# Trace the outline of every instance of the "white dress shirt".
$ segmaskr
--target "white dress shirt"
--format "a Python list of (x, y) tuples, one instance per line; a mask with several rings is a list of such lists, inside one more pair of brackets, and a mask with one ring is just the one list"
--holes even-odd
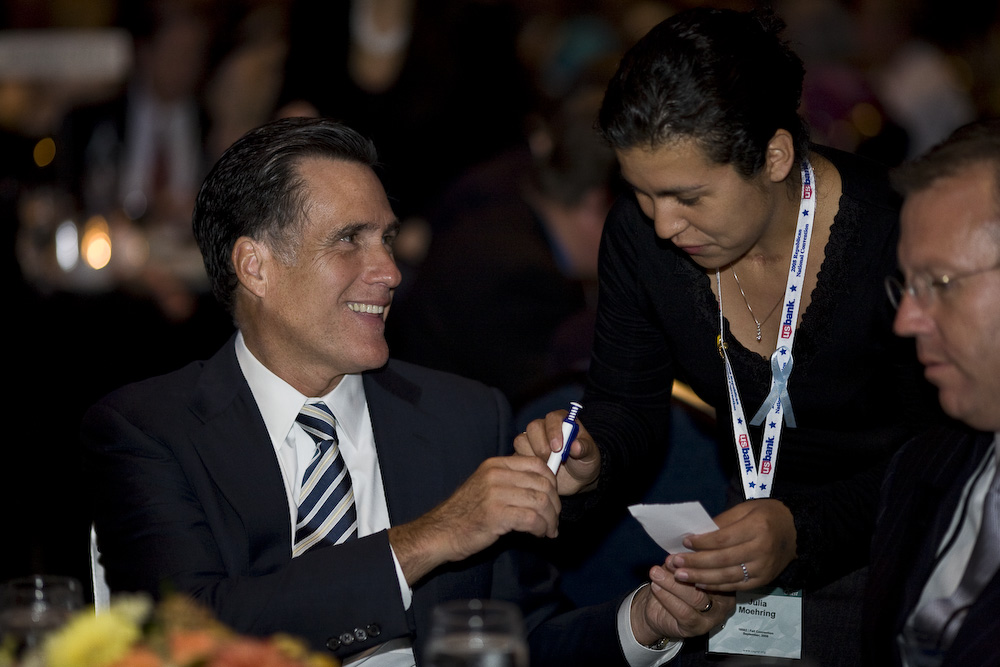
[[(285, 486), (293, 543), (297, 516), (297, 499), (300, 490), (302, 473), (307, 467), (316, 449), (315, 441), (294, 421), (305, 402), (323, 401), (328, 406), (336, 419), (336, 427), (340, 450), (350, 474), (358, 518), (358, 536), (363, 537), (390, 528), (389, 516), (367, 403), (361, 377), (357, 375), (346, 375), (333, 391), (322, 397), (306, 397), (268, 369), (249, 351), (240, 331), (235, 344), (238, 362), (251, 390), (274, 448)], [(362, 653), (345, 661), (345, 666), (364, 663), (380, 667), (411, 667), (415, 664), (411, 643), (408, 639), (400, 638), (385, 643), (369, 652)], [(412, 590), (407, 584), (394, 551), (392, 557), (395, 564), (404, 607), (409, 609), (412, 599)]]
[[(237, 360), (251, 390), (274, 448), (285, 485), (292, 539), (294, 541), (297, 507), (296, 502), (301, 484), (301, 471), (305, 470), (316, 448), (315, 441), (294, 421), (304, 403), (323, 400), (335, 416), (340, 449), (351, 477), (358, 517), (359, 538), (390, 528), (388, 510), (366, 397), (360, 375), (346, 375), (330, 393), (322, 397), (305, 397), (268, 369), (249, 350), (240, 331), (235, 344)], [(625, 657), (631, 667), (657, 667), (672, 659), (680, 650), (683, 642), (672, 642), (663, 650), (652, 650), (636, 642), (631, 628), (630, 611), (634, 591), (619, 607), (617, 629)], [(415, 664), (411, 642), (406, 639), (396, 639), (345, 661), (344, 665), (379, 667), (411, 667)], [(393, 557), (405, 607), (410, 607), (413, 590), (407, 585), (395, 553)]]

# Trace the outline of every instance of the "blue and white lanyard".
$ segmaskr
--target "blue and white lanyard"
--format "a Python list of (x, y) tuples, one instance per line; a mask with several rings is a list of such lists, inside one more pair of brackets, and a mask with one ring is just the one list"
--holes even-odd
[(747, 499), (770, 497), (783, 424), (795, 428), (795, 421), (787, 386), (793, 366), (792, 349), (796, 329), (815, 210), (815, 174), (807, 159), (801, 165), (802, 190), (800, 206), (784, 298), (784, 304), (775, 351), (771, 356), (771, 368), (772, 376), (770, 392), (751, 421), (755, 427), (766, 420), (759, 470), (750, 443), (749, 432), (735, 378), (724, 342), (721, 276), (718, 268), (716, 274), (718, 290), (720, 323), (719, 350), (724, 360), (734, 435), (744, 494)]

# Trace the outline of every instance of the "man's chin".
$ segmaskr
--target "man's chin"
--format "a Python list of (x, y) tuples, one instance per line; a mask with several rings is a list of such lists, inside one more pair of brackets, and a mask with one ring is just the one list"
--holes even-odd
[(970, 396), (968, 392), (961, 391), (951, 386), (939, 386), (938, 396), (940, 404), (944, 413), (954, 419), (980, 430), (996, 430), (1000, 425), (990, 425), (995, 420), (984, 418), (982, 414), (983, 410), (977, 402), (974, 396)]
[(387, 364), (389, 357), (389, 352), (388, 347), (384, 342), (380, 350), (378, 346), (374, 346), (356, 359), (357, 365), (357, 372), (362, 372), (379, 369)]

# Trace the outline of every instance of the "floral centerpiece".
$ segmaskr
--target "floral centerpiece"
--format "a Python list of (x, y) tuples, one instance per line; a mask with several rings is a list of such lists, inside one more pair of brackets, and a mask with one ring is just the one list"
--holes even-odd
[(15, 665), (22, 667), (337, 667), (340, 663), (329, 655), (311, 652), (305, 643), (288, 635), (279, 634), (266, 638), (255, 638), (239, 635), (215, 619), (209, 611), (185, 597), (173, 596), (154, 606), (147, 596), (133, 595), (114, 598), (109, 610), (95, 615), (92, 611), (80, 612), (69, 623), (46, 639), (42, 646), (22, 657), (18, 664), (11, 655), (0, 655), (0, 667)]

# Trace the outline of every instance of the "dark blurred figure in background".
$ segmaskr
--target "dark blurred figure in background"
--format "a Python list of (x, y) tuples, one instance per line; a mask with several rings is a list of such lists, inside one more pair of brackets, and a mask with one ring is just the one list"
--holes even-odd
[(802, 108), (812, 130), (812, 141), (869, 157), (890, 167), (919, 154), (980, 113), (990, 113), (988, 99), (975, 91), (989, 89), (995, 66), (984, 67), (971, 54), (982, 53), (989, 62), (988, 35), (997, 18), (997, 3), (945, 3), (934, 0), (812, 0), (808, 2), (779, 0), (774, 4), (788, 20), (790, 37), (807, 65)]
[[(962, 14), (963, 21), (974, 22), (974, 15), (988, 22), (989, 3), (981, 3), (979, 10), (973, 13), (940, 3), (914, 0), (854, 0), (851, 5), (857, 49), (856, 65), (863, 71), (885, 110), (888, 119), (900, 127), (905, 135), (904, 153), (885, 160), (890, 166), (924, 153), (932, 146), (943, 140), (954, 130), (975, 118), (975, 107), (964, 78), (969, 76), (935, 41), (931, 36), (942, 36), (941, 20), (947, 15)], [(975, 29), (965, 26), (962, 33), (971, 34)]]
[(221, 36), (226, 41), (219, 50), (220, 57), (205, 85), (204, 95), (205, 105), (210, 121), (206, 143), (206, 150), (213, 161), (246, 132), (272, 119), (284, 79), (285, 64), (289, 48), (288, 37), (288, 0), (246, 0), (241, 3), (227, 4), (232, 8), (227, 14)]
[(208, 73), (215, 26), (210, 4), (196, 0), (145, 0), (123, 4), (121, 21), (134, 36), (134, 70), (121, 93), (108, 101), (70, 111), (57, 138), (56, 168), (61, 186), (73, 195), (78, 212), (84, 216), (104, 215), (112, 229), (140, 235), (148, 245), (148, 256), (122, 269), (141, 291), (150, 293), (166, 316), (175, 322), (191, 318), (197, 306), (197, 292), (207, 285), (190, 229), (190, 216), (198, 186), (211, 163), (204, 146), (208, 123), (201, 97), (201, 87)]
[(408, 296), (388, 320), (391, 342), (401, 357), (479, 380), (502, 390), (517, 408), (575, 373), (582, 373), (589, 358), (594, 294), (586, 294), (596, 278), (597, 255), (603, 223), (611, 202), (610, 188), (615, 171), (613, 152), (594, 133), (593, 122), (601, 97), (601, 89), (583, 88), (548, 113), (530, 135), (527, 148), (509, 151), (469, 172), (451, 188), (430, 220), (436, 236)]
[(213, 27), (209, 13), (195, 0), (145, 0), (123, 5), (123, 22), (134, 36), (134, 71), (121, 94), (101, 104), (73, 110), (68, 114), (60, 137), (57, 167), (66, 186), (76, 195), (85, 212), (103, 214), (120, 209), (132, 220), (168, 221), (188, 231), (194, 196), (209, 164), (203, 147), (207, 124), (199, 94), (206, 75)]
[[(8, 409), (12, 425), (8, 435), (19, 444), (1, 481), (6, 508), (30, 497), (32, 512), (11, 512), (6, 537), (15, 548), (3, 568), (4, 578), (36, 572), (53, 572), (86, 578), (86, 549), (90, 512), (83, 501), (89, 481), (81, 475), (75, 437), (84, 408), (116, 385), (173, 368), (186, 358), (207, 356), (232, 330), (231, 321), (202, 288), (207, 282), (189, 225), (195, 191), (208, 165), (203, 146), (205, 126), (199, 98), (200, 84), (208, 70), (213, 32), (213, 4), (183, 0), (120, 3), (120, 24), (135, 32), (134, 69), (119, 94), (103, 102), (69, 110), (55, 136), (55, 160), (29, 184), (20, 173), (12, 230), (17, 228), (16, 249), (24, 289), (16, 291), (14, 341), (9, 371), (17, 389)], [(92, 231), (104, 237), (107, 265), (89, 264), (88, 239)], [(72, 387), (54, 398), (50, 394), (54, 380)], [(73, 262), (55, 262), (60, 250), (74, 250)], [(61, 244), (58, 234), (72, 227), (74, 240)]]
[(400, 220), (423, 215), (449, 182), (466, 168), (517, 142), (524, 114), (530, 107), (527, 89), (513, 49), (518, 17), (510, 3), (454, 0), (354, 0), (338, 2), (323, 0), (294, 0), (291, 10), (290, 46), (279, 115), (325, 115), (349, 124), (378, 144), (386, 182)]

